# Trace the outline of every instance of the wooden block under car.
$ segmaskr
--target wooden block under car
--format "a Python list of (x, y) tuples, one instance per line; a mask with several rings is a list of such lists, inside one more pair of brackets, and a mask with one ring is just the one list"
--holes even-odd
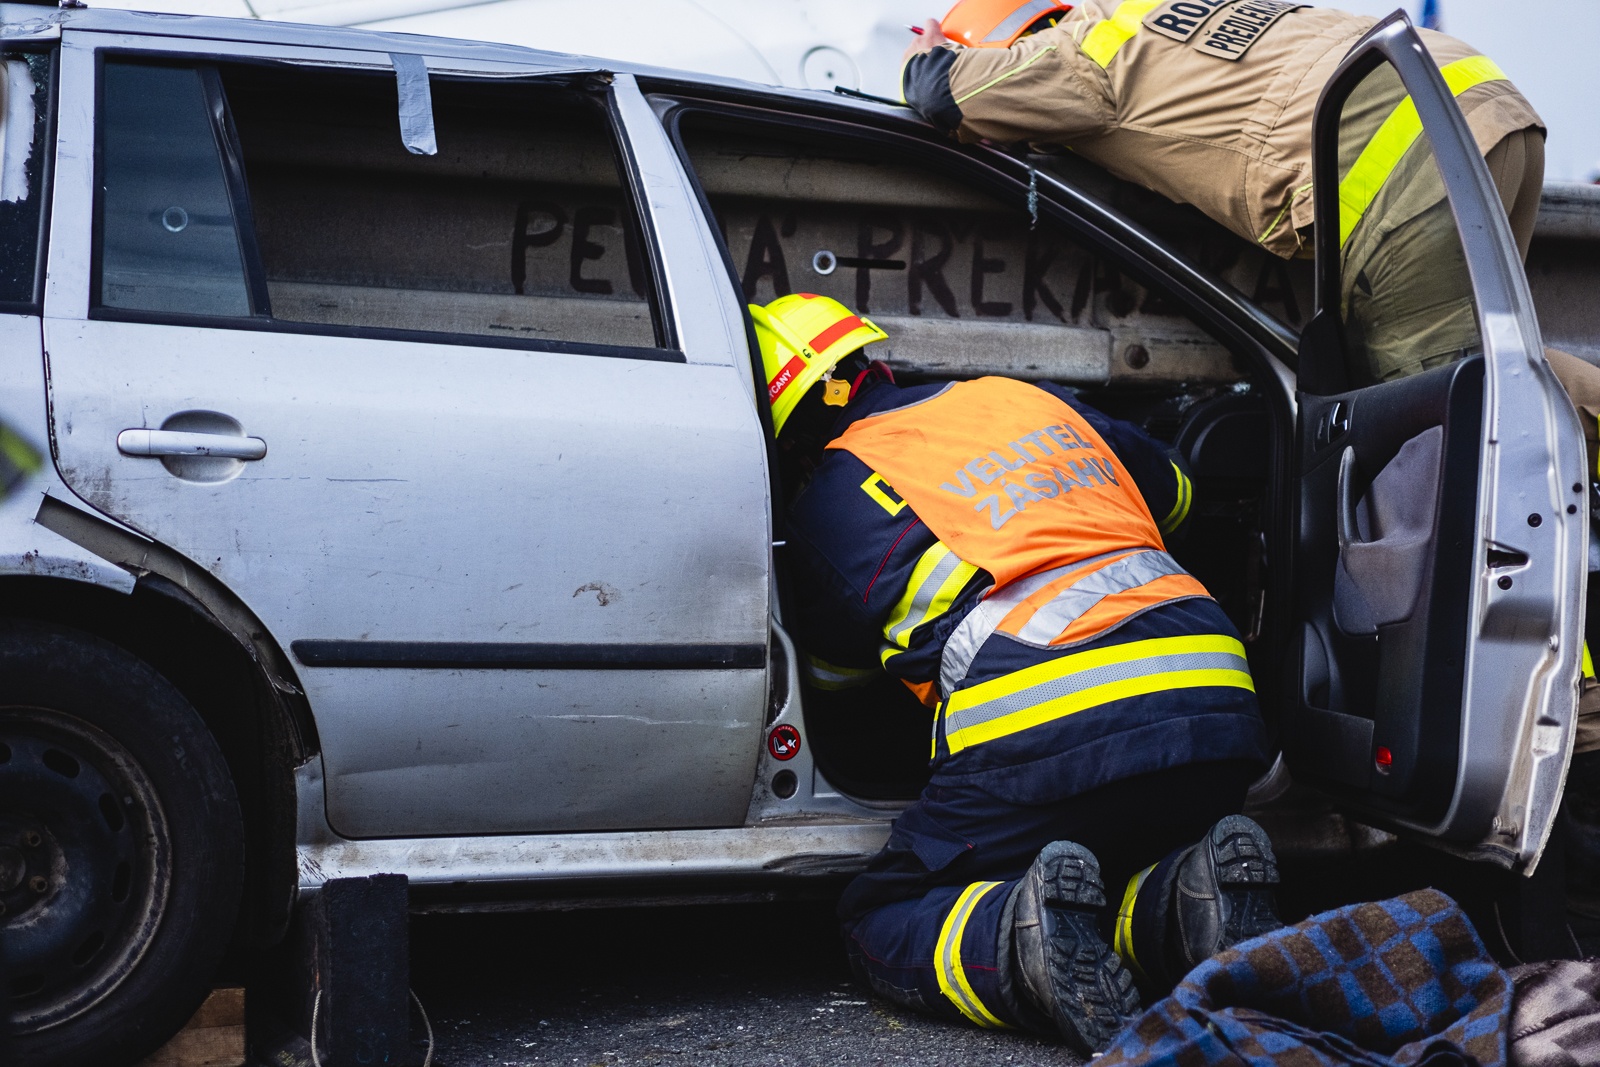
[(214, 989), (184, 1028), (163, 1046), (140, 1062), (138, 1067), (242, 1067), (246, 1062), (245, 1014), (245, 989), (237, 987)]

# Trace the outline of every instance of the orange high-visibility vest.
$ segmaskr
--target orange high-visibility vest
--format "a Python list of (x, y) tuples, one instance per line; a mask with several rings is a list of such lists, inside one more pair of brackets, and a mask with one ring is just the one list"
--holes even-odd
[(1087, 639), (1156, 604), (1206, 593), (1202, 585), (1167, 558), (1160, 532), (1130, 475), (1085, 418), (1059, 399), (1028, 383), (993, 377), (953, 384), (927, 400), (860, 419), (827, 447), (847, 450), (875, 470), (956, 557), (988, 572), (996, 581), (986, 600), (1006, 612), (990, 626), (1039, 645), (1062, 645)]

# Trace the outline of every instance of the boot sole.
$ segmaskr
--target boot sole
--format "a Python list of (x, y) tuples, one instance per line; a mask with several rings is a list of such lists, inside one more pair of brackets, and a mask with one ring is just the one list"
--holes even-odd
[(1212, 828), (1209, 839), (1218, 890), (1226, 899), (1228, 916), (1224, 924), (1221, 949), (1280, 928), (1282, 924), (1275, 914), (1272, 890), (1279, 882), (1279, 871), (1270, 839), (1258, 824), (1243, 815), (1233, 815), (1223, 819)]
[(1052, 988), (1052, 1019), (1064, 1041), (1079, 1054), (1091, 1055), (1104, 1049), (1138, 1012), (1139, 1002), (1132, 975), (1100, 936), (1095, 912), (1104, 907), (1106, 899), (1097, 859), (1086, 849), (1069, 841), (1049, 845), (1038, 857), (1046, 875), (1042, 885), (1041, 900), (1053, 920), (1044, 942)]

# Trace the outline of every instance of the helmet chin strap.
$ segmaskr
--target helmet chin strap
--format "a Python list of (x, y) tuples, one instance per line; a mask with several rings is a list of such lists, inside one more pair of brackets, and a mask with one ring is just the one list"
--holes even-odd
[(891, 368), (882, 360), (873, 360), (854, 377), (850, 385), (850, 399), (854, 398), (864, 381), (870, 377), (876, 380), (882, 380), (895, 385), (894, 375)]

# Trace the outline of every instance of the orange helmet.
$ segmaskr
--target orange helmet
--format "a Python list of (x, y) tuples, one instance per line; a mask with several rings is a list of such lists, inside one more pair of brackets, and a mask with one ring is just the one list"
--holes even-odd
[(941, 28), (946, 37), (968, 47), (1008, 47), (1021, 37), (1036, 28), (1041, 21), (1069, 12), (1073, 5), (1044, 0), (958, 0), (941, 21)]

